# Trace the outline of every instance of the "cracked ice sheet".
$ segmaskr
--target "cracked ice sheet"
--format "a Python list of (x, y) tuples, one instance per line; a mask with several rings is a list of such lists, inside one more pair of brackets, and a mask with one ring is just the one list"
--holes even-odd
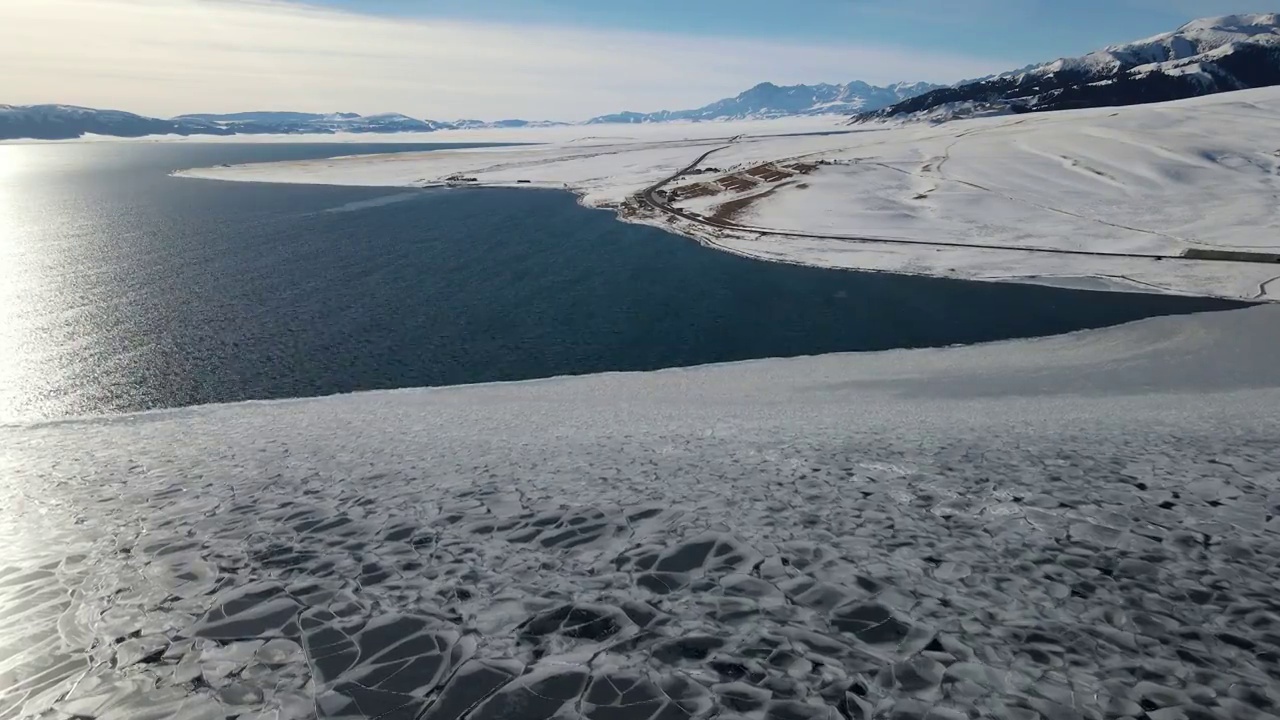
[[(833, 161), (748, 207), (735, 221), (763, 230), (889, 238), (948, 244), (959, 243), (1176, 256), (1191, 247), (1280, 252), (1280, 129), (1280, 88), (1265, 88), (1170, 103), (958, 121), (942, 125), (860, 126), (845, 134), (777, 136), (779, 127), (747, 127), (732, 145), (713, 154), (704, 165), (737, 172), (770, 161)], [(227, 180), (408, 186), (436, 183), (455, 173), (473, 176), (483, 185), (569, 189), (591, 207), (617, 207), (629, 196), (666, 177), (706, 152), (728, 143), (734, 132), (713, 133), (701, 126), (667, 128), (662, 135), (566, 139), (536, 148), (501, 148), (198, 169), (183, 175)], [(991, 280), (1015, 279), (1049, 284), (1147, 290), (1252, 299), (1275, 299), (1280, 291), (1280, 271), (1275, 264), (1177, 261), (1015, 253), (967, 248), (908, 247), (724, 231), (690, 224), (669, 216), (630, 215), (626, 218), (683, 233), (720, 248), (762, 259), (817, 265)], [(695, 198), (687, 208), (706, 215), (734, 195)], [(713, 181), (715, 176), (698, 175), (676, 184)]]
[(1157, 320), (1062, 337), (964, 348), (763, 361), (680, 370), (219, 406), (1, 428), (0, 717), (68, 718), (366, 717), (488, 720), (692, 718), (960, 718), (983, 712), (1000, 718), (1267, 718), (1280, 702), (1280, 570), (1280, 368), (1275, 364), (1277, 306)]

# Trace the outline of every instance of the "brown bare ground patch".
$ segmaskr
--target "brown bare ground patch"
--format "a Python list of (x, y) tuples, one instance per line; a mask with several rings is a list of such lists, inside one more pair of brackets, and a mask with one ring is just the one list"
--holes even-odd
[(720, 179), (716, 182), (729, 191), (736, 192), (748, 191), (757, 188), (757, 183), (743, 177), (730, 175)]
[(733, 222), (744, 211), (754, 203), (759, 200), (769, 197), (782, 188), (786, 187), (791, 183), (776, 185), (760, 193), (730, 201), (717, 206), (714, 214), (710, 216), (711, 220), (719, 222)]
[(769, 183), (778, 182), (788, 179), (792, 177), (792, 173), (771, 164), (757, 166), (744, 171), (746, 175), (763, 181)]
[(678, 194), (679, 199), (688, 199), (715, 195), (719, 193), (719, 189), (708, 184), (702, 183), (698, 183), (679, 188), (671, 193)]

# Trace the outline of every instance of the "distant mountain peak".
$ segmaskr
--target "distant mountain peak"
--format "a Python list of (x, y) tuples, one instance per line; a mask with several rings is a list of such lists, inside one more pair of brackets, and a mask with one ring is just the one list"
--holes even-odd
[(1033, 112), (1166, 101), (1236, 90), (1280, 84), (1280, 13), (1217, 16), (1191, 21), (1174, 31), (1132, 42), (1114, 45), (1082, 56), (1063, 58), (948, 88), (935, 89), (877, 111), (862, 111), (854, 121), (892, 118), (942, 120), (985, 114)]
[(1179, 28), (1174, 34), (1184, 34), (1190, 32), (1200, 32), (1214, 30), (1221, 30), (1233, 32), (1271, 32), (1273, 28), (1280, 25), (1280, 14), (1274, 13), (1264, 14), (1237, 14), (1203, 18), (1191, 21)]
[(306, 135), (346, 133), (363, 134), (422, 133), (453, 129), (563, 125), (562, 123), (507, 120), (491, 123), (476, 121), (443, 122), (416, 118), (399, 113), (382, 113), (368, 116), (350, 112), (316, 113), (280, 111), (258, 111), (223, 114), (187, 114), (168, 119), (151, 118), (124, 112), (62, 105), (18, 106), (0, 105), (0, 139), (71, 139), (90, 134), (119, 137), (139, 137), (152, 135), (208, 136), (257, 135), (269, 134)]
[[(123, 137), (154, 135), (209, 136), (281, 134), (294, 135), (352, 133), (381, 134), (488, 128), (520, 128), (568, 125), (560, 122), (508, 119), (495, 121), (461, 120), (451, 122), (422, 119), (394, 112), (365, 115), (349, 112), (325, 112), (255, 111), (219, 114), (188, 114), (166, 119), (150, 118), (125, 112), (53, 105), (21, 107), (0, 105), (0, 138), (69, 139), (89, 134)], [(923, 83), (901, 83), (881, 88), (857, 81), (841, 85), (826, 84), (781, 86), (766, 80), (732, 98), (726, 98), (697, 109), (648, 113), (626, 112), (595, 118), (584, 124), (617, 123), (631, 124), (676, 121), (714, 121), (818, 115), (849, 115), (858, 111), (881, 108), (938, 87)]]
[(882, 108), (942, 86), (923, 83), (899, 83), (883, 88), (856, 81), (841, 85), (827, 84), (781, 86), (766, 80), (731, 98), (726, 98), (696, 109), (645, 113), (627, 111), (589, 119), (588, 124), (623, 123), (633, 124), (678, 121), (710, 121), (775, 118), (793, 116), (826, 115), (845, 115)]

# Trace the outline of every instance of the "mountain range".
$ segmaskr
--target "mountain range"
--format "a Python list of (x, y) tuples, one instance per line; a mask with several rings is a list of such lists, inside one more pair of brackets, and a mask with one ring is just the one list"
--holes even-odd
[(190, 114), (167, 119), (153, 118), (116, 110), (103, 110), (64, 105), (44, 105), (22, 106), (0, 105), (0, 139), (71, 139), (90, 134), (119, 137), (140, 137), (152, 135), (211, 136), (278, 134), (392, 133), (413, 132), (419, 133), (454, 129), (536, 127), (567, 124), (541, 121), (509, 120), (492, 121), (466, 120), (447, 122), (419, 119), (395, 113), (364, 116), (354, 113), (247, 112), (228, 114)]
[(768, 119), (781, 117), (838, 114), (842, 115), (877, 110), (942, 87), (926, 83), (899, 83), (885, 87), (875, 86), (859, 81), (838, 85), (826, 84), (781, 86), (764, 82), (732, 98), (726, 98), (697, 109), (648, 113), (626, 112), (592, 118), (587, 124), (627, 123), (631, 124), (676, 121), (698, 121)]
[(1280, 14), (1251, 14), (1206, 18), (1188, 23), (1177, 30), (1135, 42), (1112, 46), (1080, 57), (1066, 58), (955, 86), (939, 88), (876, 111), (865, 111), (854, 118), (855, 122), (889, 119), (916, 119), (940, 121), (969, 116), (1046, 111), (1151, 103), (1280, 84)]
[[(167, 119), (153, 118), (115, 110), (99, 110), (64, 105), (0, 106), (0, 139), (73, 139), (88, 134), (124, 137), (135, 137), (164, 134), (186, 136), (227, 136), (231, 135), (429, 132), (456, 129), (542, 127), (571, 124), (562, 122), (513, 119), (493, 121), (470, 120), (444, 121), (420, 119), (394, 113), (363, 116), (355, 113), (247, 112), (227, 114), (189, 114)], [(712, 121), (824, 114), (843, 115), (881, 108), (940, 86), (919, 83), (901, 83), (883, 88), (855, 81), (844, 85), (798, 85), (782, 87), (766, 82), (736, 96), (693, 110), (606, 115), (591, 119), (586, 124), (686, 121)]]
[[(618, 113), (591, 118), (584, 124), (723, 121), (831, 114), (853, 117), (853, 122), (892, 119), (940, 121), (963, 117), (1159, 102), (1240, 89), (1280, 85), (1280, 13), (1213, 17), (1190, 22), (1177, 30), (1135, 42), (1112, 46), (1080, 57), (1066, 58), (952, 86), (906, 83), (879, 87), (856, 81), (839, 85), (826, 84), (781, 86), (764, 82), (734, 97), (690, 110)], [(258, 134), (307, 134), (428, 132), (457, 129), (539, 127), (571, 124), (517, 119), (438, 121), (391, 113), (365, 116), (353, 113), (252, 112), (228, 114), (194, 114), (161, 119), (112, 110), (99, 110), (64, 105), (0, 106), (0, 139), (71, 139), (88, 134), (125, 137), (154, 135), (215, 136)]]

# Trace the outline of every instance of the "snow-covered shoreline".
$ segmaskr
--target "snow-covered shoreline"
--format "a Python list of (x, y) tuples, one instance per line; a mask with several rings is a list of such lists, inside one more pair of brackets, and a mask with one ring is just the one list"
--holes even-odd
[[(591, 718), (614, 718), (604, 687), (630, 686), (627, 709), (674, 708), (659, 717), (706, 718), (751, 700), (778, 717), (829, 720), (899, 704), (920, 717), (996, 716), (1015, 704), (1061, 718), (1092, 717), (1127, 703), (1187, 705), (1209, 717), (1234, 717), (1247, 697), (1274, 697), (1278, 650), (1272, 612), (1280, 520), (1275, 516), (1280, 387), (1274, 330), (1280, 306), (1157, 319), (1064, 336), (966, 347), (760, 361), (686, 369), (212, 406), (0, 428), (0, 486), (5, 492), (0, 547), (6, 550), (0, 609), (21, 639), (8, 662), (17, 678), (38, 677), (0, 697), (7, 711), (131, 717), (313, 716), (454, 718), (430, 709), (483, 682), (474, 718), (496, 720), (536, 701), (542, 718), (576, 704)], [(925, 714), (922, 695), (956, 710)]]
[[(989, 118), (936, 125), (814, 127), (813, 121), (640, 126), (623, 138), (595, 128), (554, 128), (504, 132), (472, 131), (454, 138), (438, 134), (436, 141), (532, 142), (538, 145), (433, 151), (185, 170), (177, 176), (222, 180), (421, 188), (447, 184), (493, 187), (538, 187), (573, 191), (587, 207), (614, 209), (624, 221), (654, 225), (726, 251), (758, 259), (828, 267), (995, 281), (1013, 281), (1263, 300), (1280, 297), (1280, 264), (1182, 258), (1187, 250), (1280, 254), (1280, 220), (1274, 199), (1280, 188), (1280, 90), (1269, 88), (1156, 105)], [(642, 200), (643, 191), (667, 180), (706, 153), (698, 168), (662, 186), (666, 211)]]

